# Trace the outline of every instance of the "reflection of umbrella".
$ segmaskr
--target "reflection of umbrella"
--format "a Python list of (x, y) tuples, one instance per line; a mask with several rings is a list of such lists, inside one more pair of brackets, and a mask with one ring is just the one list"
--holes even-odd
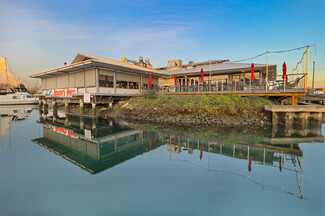
[(251, 67), (251, 80), (255, 80), (254, 69), (254, 65), (252, 62)]
[(204, 72), (202, 68), (201, 69), (201, 83), (205, 82), (204, 81)]
[(203, 154), (203, 147), (200, 147), (200, 160), (202, 160)]
[(151, 74), (149, 74), (149, 78), (148, 85), (150, 85), (151, 87), (152, 83), (152, 78)]
[(249, 157), (249, 163), (248, 167), (249, 173), (252, 169), (251, 168), (251, 165), (253, 157)]
[(174, 84), (176, 87), (177, 83), (177, 79), (175, 74), (174, 76)]
[(176, 138), (178, 137), (174, 136), (174, 146), (176, 146)]
[(150, 150), (152, 147), (152, 140), (153, 139), (149, 138), (149, 144)]
[(282, 171), (283, 165), (283, 156), (280, 157), (279, 165), (280, 173)]
[(283, 68), (283, 74), (282, 78), (286, 80), (286, 82), (288, 82), (288, 78), (286, 74), (287, 70), (286, 63), (284, 62), (282, 66)]

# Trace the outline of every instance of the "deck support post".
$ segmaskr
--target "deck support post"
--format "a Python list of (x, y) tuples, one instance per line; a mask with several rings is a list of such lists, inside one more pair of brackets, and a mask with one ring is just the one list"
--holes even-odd
[(279, 120), (278, 113), (274, 112), (273, 112), (272, 115), (272, 125), (277, 125), (278, 123), (278, 118)]
[(67, 100), (65, 103), (65, 112), (66, 114), (70, 112), (69, 107), (69, 103)]
[(58, 116), (57, 109), (57, 103), (55, 99), (52, 99), (52, 105), (53, 113), (53, 117), (52, 121), (55, 122), (57, 121), (57, 114)]
[(81, 98), (79, 99), (80, 109), (80, 115), (84, 115), (84, 103), (83, 98)]
[(84, 130), (84, 119), (81, 115), (80, 117), (80, 129), (83, 130)]
[(92, 105), (92, 116), (95, 117), (96, 115), (96, 103), (93, 102)]
[(69, 126), (70, 121), (70, 117), (66, 112), (65, 118), (65, 122), (64, 123), (65, 127)]

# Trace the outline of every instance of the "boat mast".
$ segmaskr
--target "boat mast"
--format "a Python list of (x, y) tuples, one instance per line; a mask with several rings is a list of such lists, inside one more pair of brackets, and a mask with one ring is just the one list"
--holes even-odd
[(7, 61), (6, 56), (5, 58), (5, 65), (6, 73), (7, 87), (7, 93), (9, 91), (9, 87), (8, 74)]

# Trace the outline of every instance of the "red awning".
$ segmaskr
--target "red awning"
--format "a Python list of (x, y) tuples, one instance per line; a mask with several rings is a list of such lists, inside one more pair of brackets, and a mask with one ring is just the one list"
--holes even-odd
[(255, 80), (254, 69), (254, 65), (252, 62), (251, 67), (251, 80)]

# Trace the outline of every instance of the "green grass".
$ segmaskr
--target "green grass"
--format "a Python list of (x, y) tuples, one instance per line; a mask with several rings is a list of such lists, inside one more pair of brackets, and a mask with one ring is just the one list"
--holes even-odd
[(234, 94), (226, 94), (228, 95), (210, 96), (209, 95), (197, 96), (150, 96), (133, 98), (123, 103), (127, 103), (123, 109), (141, 110), (146, 111), (171, 115), (190, 115), (194, 113), (196, 114), (199, 113), (205, 115), (216, 115), (239, 116), (248, 117), (252, 115), (256, 115), (262, 113), (264, 106), (272, 104), (271, 101), (261, 97), (244, 97), (240, 98)]

